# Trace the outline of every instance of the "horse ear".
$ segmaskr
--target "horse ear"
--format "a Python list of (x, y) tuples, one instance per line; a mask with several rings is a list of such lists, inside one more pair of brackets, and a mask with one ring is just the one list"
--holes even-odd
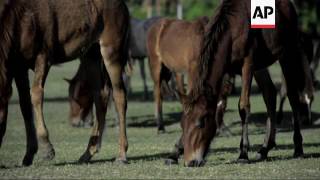
[(62, 79), (64, 80), (68, 83), (70, 84), (71, 82), (71, 80), (66, 78)]

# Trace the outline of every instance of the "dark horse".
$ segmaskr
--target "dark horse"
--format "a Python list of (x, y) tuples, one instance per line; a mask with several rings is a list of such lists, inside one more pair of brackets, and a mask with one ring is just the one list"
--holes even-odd
[[(202, 48), (200, 56), (200, 61), (193, 77), (194, 84), (191, 89), (188, 96), (183, 97), (184, 110), (181, 124), (183, 129), (182, 142), (184, 149), (184, 155), (185, 165), (190, 166), (199, 166), (204, 164), (204, 159), (208, 152), (210, 144), (216, 132), (216, 125), (215, 116), (217, 103), (222, 84), (222, 80), (225, 73), (242, 73), (242, 89), (239, 104), (239, 112), (242, 122), (242, 136), (240, 146), (239, 161), (248, 161), (248, 150), (249, 146), (248, 131), (248, 118), (250, 114), (250, 104), (249, 100), (251, 83), (254, 72), (264, 68), (279, 60), (287, 85), (288, 95), (293, 112), (294, 124), (294, 156), (299, 157), (303, 155), (302, 138), (299, 122), (303, 119), (308, 117), (307, 113), (303, 111), (307, 105), (303, 100), (304, 93), (307, 87), (313, 87), (306, 84), (312, 83), (310, 69), (306, 67), (308, 63), (300, 44), (297, 23), (297, 16), (294, 8), (292, 4), (289, 0), (276, 0), (276, 29), (250, 29), (250, 0), (225, 0), (220, 5), (215, 16), (208, 23), (202, 43)], [(259, 158), (275, 146), (275, 118), (269, 118), (267, 122), (267, 132), (264, 144), (259, 152)]]
[(148, 32), (147, 43), (151, 76), (154, 82), (155, 117), (158, 128), (158, 132), (164, 132), (165, 128), (163, 123), (162, 106), (162, 99), (161, 88), (171, 79), (172, 73), (176, 74), (177, 87), (180, 93), (184, 93), (184, 87), (182, 79), (182, 74), (188, 74), (188, 86), (191, 87), (194, 83), (192, 76), (195, 73), (199, 57), (201, 39), (203, 35), (205, 25), (207, 24), (209, 19), (206, 17), (202, 17), (194, 21), (188, 21), (169, 19), (165, 18), (160, 20), (153, 25)]
[[(145, 61), (143, 60), (148, 57), (146, 44), (147, 38), (147, 33), (150, 27), (161, 18), (159, 17), (154, 17), (144, 20), (137, 19), (133, 18), (130, 19), (131, 24), (130, 46), (129, 48), (130, 50), (130, 56), (133, 61), (137, 60), (139, 64), (140, 69), (140, 73), (143, 81), (144, 95), (144, 99), (148, 99), (148, 91), (146, 79), (145, 65)], [(130, 80), (129, 83), (129, 89), (131, 89), (130, 86)]]
[[(91, 0), (85, 1), (71, 0), (67, 1), (61, 0), (54, 1), (46, 0), (11, 0), (6, 3), (0, 16), (0, 110), (0, 123), (1, 135), (0, 139), (2, 139), (5, 132), (6, 121), (9, 98), (11, 93), (11, 89), (12, 77), (20, 82), (16, 84), (24, 89), (20, 91), (26, 92), (29, 91), (27, 69), (33, 69), (35, 73), (33, 84), (31, 88), (31, 98), (25, 92), (24, 104), (29, 105), (32, 103), (36, 121), (36, 135), (31, 115), (28, 108), (29, 118), (25, 119), (27, 134), (27, 152), (23, 162), (24, 166), (32, 164), (34, 155), (37, 151), (37, 141), (33, 139), (36, 136), (45, 154), (45, 158), (52, 159), (55, 154), (53, 147), (49, 139), (49, 135), (44, 121), (43, 110), (43, 97), (45, 81), (51, 66), (55, 64), (66, 62), (81, 56), (90, 55), (90, 51), (100, 52), (112, 84), (113, 94), (115, 100), (120, 122), (119, 150), (119, 160), (126, 163), (126, 153), (128, 146), (125, 123), (126, 115), (126, 94), (122, 78), (122, 73), (128, 57), (129, 21), (129, 12), (124, 2), (120, 0)], [(95, 91), (96, 110), (98, 115), (96, 124), (93, 129), (91, 137), (87, 149), (80, 159), (81, 162), (88, 162), (94, 154), (98, 152), (101, 142), (105, 121), (105, 112), (102, 113), (100, 105), (103, 98), (99, 90)]]

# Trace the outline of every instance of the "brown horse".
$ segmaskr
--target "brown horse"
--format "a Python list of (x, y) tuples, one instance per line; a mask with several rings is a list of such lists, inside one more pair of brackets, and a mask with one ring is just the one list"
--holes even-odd
[[(99, 71), (95, 71), (89, 72), (86, 70), (88, 65), (89, 65), (93, 68), (101, 69), (101, 65), (94, 63), (81, 63), (77, 72), (75, 76), (71, 80), (65, 79), (69, 84), (69, 97), (70, 111), (69, 120), (72, 126), (79, 126), (88, 124), (90, 125), (93, 120), (92, 110), (93, 106), (93, 98), (94, 92), (92, 92), (90, 88), (91, 79), (96, 79), (98, 82), (102, 75), (98, 75)], [(147, 56), (147, 49), (146, 44), (147, 32), (151, 26), (153, 24), (161, 18), (159, 17), (153, 17), (153, 18), (142, 20), (131, 18), (130, 22), (131, 27), (129, 48), (130, 54), (130, 60), (138, 60), (140, 67), (140, 71), (143, 83), (144, 91), (144, 99), (148, 99), (148, 93), (145, 70), (144, 61)], [(131, 79), (129, 74), (125, 74), (127, 90), (130, 91), (131, 87), (130, 79)], [(105, 87), (106, 90), (109, 87)], [(94, 76), (95, 78), (91, 77)]]
[(176, 73), (177, 85), (180, 93), (184, 93), (183, 83), (181, 74), (185, 73), (188, 74), (188, 86), (192, 87), (193, 82), (191, 77), (196, 71), (195, 65), (197, 64), (200, 50), (200, 42), (204, 32), (204, 28), (208, 21), (208, 17), (203, 17), (191, 22), (180, 20), (166, 19), (162, 19), (155, 23), (150, 29), (148, 33), (147, 49), (148, 49), (150, 67), (151, 75), (153, 79), (154, 83), (155, 116), (158, 128), (158, 132), (162, 132), (165, 130), (162, 117), (162, 105), (161, 86), (166, 85), (171, 78), (171, 73)]
[[(85, 54), (92, 49), (99, 52), (100, 51), (111, 82), (116, 106), (118, 111), (120, 123), (119, 150), (119, 160), (126, 163), (126, 153), (128, 146), (125, 123), (126, 109), (126, 94), (122, 78), (122, 73), (128, 57), (129, 17), (129, 12), (124, 2), (120, 0), (75, 1), (77, 0), (64, 1), (60, 0), (56, 1), (42, 0), (44, 1), (30, 0), (10, 0), (5, 6), (0, 16), (0, 107), (1, 110), (0, 117), (1, 140), (5, 132), (5, 128), (8, 102), (11, 92), (11, 82), (15, 74), (22, 74), (27, 77), (27, 69), (32, 68), (35, 73), (33, 84), (31, 90), (31, 98), (36, 120), (36, 133), (41, 147), (44, 151), (46, 159), (52, 159), (55, 154), (53, 147), (49, 139), (49, 135), (44, 121), (43, 110), (43, 96), (45, 81), (48, 74), (49, 70), (52, 65), (69, 61)], [(94, 154), (98, 152), (101, 142), (102, 134), (104, 129), (105, 113), (101, 111), (101, 107), (96, 107), (98, 115), (96, 125), (93, 130), (86, 152), (80, 158), (80, 162), (88, 162)], [(27, 162), (23, 162), (24, 165), (32, 164), (33, 156), (37, 149), (37, 145), (35, 140), (29, 142), (29, 137), (27, 146), (32, 146), (34, 151), (26, 153), (29, 154)], [(95, 96), (96, 104), (101, 104), (102, 98), (100, 91), (96, 91)], [(28, 128), (34, 125), (29, 117), (28, 122), (27, 133), (32, 133)], [(24, 83), (28, 82), (28, 78), (22, 78)], [(92, 46), (92, 44), (99, 42), (99, 46)], [(18, 67), (24, 67), (20, 73)]]
[[(75, 127), (86, 126), (92, 126), (94, 121), (92, 110), (93, 112), (93, 105), (95, 101), (94, 95), (96, 91), (100, 91), (103, 96), (102, 101), (100, 101), (102, 109), (102, 112), (105, 112), (107, 107), (106, 104), (108, 104), (111, 84), (108, 76), (106, 77), (107, 74), (102, 62), (100, 52), (91, 50), (84, 56), (80, 58), (80, 63), (79, 67), (75, 76), (70, 80), (65, 79), (69, 84), (69, 101), (70, 109), (69, 120), (71, 125)], [(90, 54), (90, 56), (87, 55)]]
[[(272, 30), (266, 29), (250, 29), (250, 0), (225, 0), (220, 5), (215, 16), (210, 21), (206, 28), (206, 32), (202, 41), (200, 59), (199, 63), (193, 76), (194, 83), (188, 96), (184, 97), (184, 111), (181, 124), (183, 129), (182, 142), (184, 149), (184, 155), (185, 165), (190, 166), (199, 166), (204, 164), (204, 159), (208, 152), (210, 144), (216, 132), (216, 124), (215, 119), (216, 107), (222, 84), (222, 78), (225, 73), (242, 73), (242, 90), (239, 105), (239, 112), (242, 122), (242, 136), (240, 146), (239, 161), (248, 161), (248, 150), (249, 146), (248, 131), (248, 119), (250, 112), (250, 104), (249, 100), (251, 83), (254, 71), (265, 68), (279, 59), (279, 61), (287, 83), (288, 95), (293, 112), (294, 120), (294, 141), (295, 147), (294, 156), (298, 157), (303, 155), (302, 139), (299, 121), (308, 117), (307, 113), (301, 111), (307, 104), (302, 101), (305, 89), (312, 82), (310, 70), (307, 61), (299, 41), (299, 35), (297, 25), (297, 17), (293, 6), (289, 0), (276, 0), (276, 28)], [(265, 143), (259, 151), (260, 157), (271, 149), (275, 143), (275, 118), (269, 118), (267, 122), (267, 126), (269, 130), (266, 135)]]

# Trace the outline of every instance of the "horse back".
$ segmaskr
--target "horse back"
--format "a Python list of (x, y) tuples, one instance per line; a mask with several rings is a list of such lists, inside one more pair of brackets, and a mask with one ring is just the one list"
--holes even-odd
[[(200, 43), (202, 38), (204, 26), (198, 21), (192, 21), (192, 22), (180, 20), (166, 19), (161, 19), (153, 25), (148, 34), (148, 39), (149, 45), (153, 46), (153, 49), (159, 57), (160, 61), (171, 70), (177, 72), (185, 72), (189, 70), (189, 65), (195, 63), (198, 61), (200, 49)], [(151, 44), (154, 43), (154, 45)]]
[(134, 58), (142, 58), (147, 57), (147, 49), (146, 45), (147, 33), (151, 26), (160, 19), (162, 19), (159, 17), (153, 17), (153, 18), (142, 20), (132, 18), (130, 22), (131, 26), (131, 31), (130, 46), (131, 56)]

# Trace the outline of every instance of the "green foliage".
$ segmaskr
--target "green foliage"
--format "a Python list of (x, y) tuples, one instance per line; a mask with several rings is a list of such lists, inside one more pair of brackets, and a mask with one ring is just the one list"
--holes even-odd
[(206, 16), (211, 17), (214, 13), (215, 8), (216, 8), (219, 3), (219, 1), (205, 0), (201, 1), (195, 0), (185, 0), (184, 3), (184, 7), (185, 19), (190, 20), (194, 19), (201, 16)]

